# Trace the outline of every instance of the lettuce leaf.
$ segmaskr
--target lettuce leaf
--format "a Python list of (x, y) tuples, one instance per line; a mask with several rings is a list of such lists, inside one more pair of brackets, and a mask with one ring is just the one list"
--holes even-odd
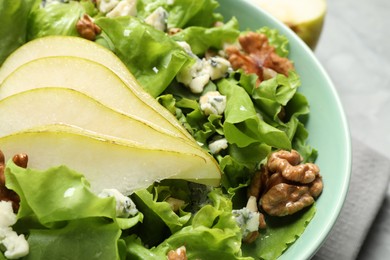
[(192, 59), (175, 41), (166, 36), (164, 32), (157, 30), (135, 17), (124, 17), (110, 18), (103, 17), (95, 19), (95, 22), (109, 39), (110, 43), (113, 47), (112, 51), (122, 60), (147, 92), (153, 96), (156, 97), (162, 93), (172, 81), (185, 64), (190, 63)]
[(215, 257), (219, 259), (241, 259), (241, 235), (240, 230), (230, 212), (219, 210), (210, 205), (206, 205), (199, 211), (195, 215), (191, 226), (185, 227), (171, 236), (158, 246), (156, 250), (162, 250), (167, 251), (170, 249), (175, 249), (185, 245), (187, 252), (187, 257), (190, 259), (209, 259)]
[[(114, 219), (116, 218), (115, 205), (115, 201), (113, 197), (105, 198), (100, 198), (89, 189), (89, 184), (84, 176), (64, 166), (54, 167), (45, 171), (40, 171), (28, 168), (26, 169), (19, 167), (9, 160), (5, 172), (7, 180), (7, 187), (15, 191), (19, 196), (21, 201), (18, 213), (18, 219), (22, 219), (33, 215), (39, 223), (47, 227), (51, 227), (57, 222), (85, 218), (95, 217), (99, 216)], [(45, 187), (45, 192), (41, 192), (42, 187)]]
[(136, 227), (136, 232), (141, 238), (143, 242), (153, 247), (163, 241), (166, 237), (182, 228), (189, 220), (192, 214), (188, 213), (184, 213), (180, 216), (175, 213), (167, 202), (163, 201), (157, 201), (158, 196), (153, 194), (147, 190), (137, 190), (131, 197), (136, 205), (138, 210), (141, 211), (144, 216), (143, 222)]
[(227, 97), (227, 103), (225, 113), (225, 120), (223, 126), (225, 136), (229, 143), (235, 144), (239, 147), (245, 147), (254, 143), (264, 143), (271, 146), (282, 149), (291, 149), (291, 143), (286, 133), (268, 124), (260, 118), (252, 102), (251, 98), (243, 88), (237, 85), (233, 80), (223, 79), (217, 83), (219, 92)]
[(206, 51), (211, 48), (218, 49), (222, 49), (224, 43), (232, 43), (236, 40), (240, 33), (238, 29), (238, 22), (234, 17), (231, 20), (227, 22), (220, 26), (210, 28), (194, 26), (186, 28), (176, 34), (173, 35), (172, 38), (177, 41), (184, 41), (188, 43), (191, 47), (192, 52), (197, 55), (203, 56)]
[(42, 229), (32, 229), (28, 237), (28, 241), (30, 248), (30, 253), (22, 259), (28, 260), (51, 259), (90, 259), (95, 256), (98, 259), (125, 259), (125, 249), (124, 244), (120, 241), (121, 231), (118, 225), (114, 222), (101, 218), (86, 218), (69, 221), (66, 226), (54, 230)]
[(86, 12), (83, 6), (79, 2), (73, 1), (68, 2), (70, 3), (65, 3), (57, 2), (48, 4), (44, 7), (38, 8), (33, 11), (29, 17), (28, 22), (28, 26), (27, 37), (29, 41), (38, 38), (51, 35), (58, 35), (79, 36), (79, 35), (76, 29), (76, 23), (82, 16)]
[(155, 258), (159, 257), (165, 257), (170, 250), (174, 250), (185, 245), (188, 259), (209, 259), (213, 257), (220, 259), (254, 259), (250, 258), (242, 257), (241, 248), (241, 234), (240, 229), (232, 215), (232, 204), (230, 198), (222, 194), (220, 190), (216, 189), (209, 193), (211, 204), (202, 207), (193, 217), (190, 223), (171, 235), (157, 246), (149, 249), (145, 247), (140, 239), (135, 236), (126, 237), (127, 250), (128, 256), (132, 259), (144, 259), (148, 256)]
[(283, 217), (266, 217), (267, 229), (262, 231), (259, 238), (252, 244), (243, 244), (242, 250), (244, 255), (254, 256), (260, 259), (276, 259), (303, 233), (306, 227), (315, 214), (316, 210), (314, 205), (289, 216)]
[(215, 13), (215, 9), (219, 6), (218, 2), (214, 0), (199, 0), (195, 1), (189, 0), (177, 0), (173, 1), (165, 0), (138, 0), (137, 3), (138, 16), (144, 19), (159, 7), (162, 7), (169, 13), (167, 21), (168, 25), (168, 28), (185, 28), (191, 26), (211, 27), (216, 21), (222, 20), (221, 15)]
[(17, 215), (18, 221), (13, 227), (16, 232), (26, 234), (30, 248), (30, 254), (23, 259), (56, 259), (63, 257), (69, 259), (89, 259), (92, 255), (104, 259), (125, 259), (125, 246), (124, 241), (120, 239), (123, 229), (129, 229), (141, 222), (143, 218), (142, 212), (130, 218), (116, 218), (116, 205), (114, 197), (100, 198), (89, 189), (89, 184), (84, 176), (64, 166), (53, 167), (44, 171), (22, 168), (14, 164), (10, 159), (6, 165), (5, 173), (7, 188), (15, 191), (20, 196), (20, 207)]
[(162, 250), (154, 250), (154, 248), (148, 249), (150, 248), (145, 247), (141, 239), (134, 234), (124, 238), (126, 245), (126, 251), (127, 259), (137, 260), (154, 259), (166, 259), (167, 253), (166, 251)]
[(286, 106), (288, 102), (292, 99), (300, 85), (300, 81), (298, 75), (294, 72), (290, 72), (288, 77), (281, 74), (277, 74), (277, 76), (266, 81), (262, 81), (260, 85), (256, 88), (254, 87), (251, 92), (254, 101), (261, 111), (264, 116), (264, 113), (267, 117), (280, 124), (282, 122), (280, 119), (279, 114), (281, 111), (282, 107)]
[(27, 34), (26, 32), (28, 24), (28, 17), (30, 12), (34, 10), (37, 6), (38, 0), (14, 0), (10, 1), (2, 1), (0, 7), (0, 50), (0, 67), (8, 55), (16, 49), (27, 41)]
[(266, 35), (270, 44), (271, 45), (275, 47), (275, 50), (278, 55), (282, 57), (287, 57), (289, 53), (289, 49), (288, 47), (289, 43), (288, 38), (284, 35), (280, 34), (278, 30), (276, 29), (272, 29), (268, 27), (263, 27), (256, 31), (259, 33), (262, 33)]

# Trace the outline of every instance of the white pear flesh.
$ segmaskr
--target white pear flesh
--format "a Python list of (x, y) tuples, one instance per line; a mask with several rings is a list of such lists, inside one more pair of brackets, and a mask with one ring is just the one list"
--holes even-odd
[(109, 141), (84, 130), (64, 125), (52, 125), (16, 133), (0, 138), (0, 147), (5, 154), (17, 154), (23, 152), (29, 154), (29, 168), (40, 170), (45, 170), (54, 166), (64, 165), (83, 174), (90, 183), (92, 191), (98, 193), (105, 188), (114, 188), (127, 195), (136, 190), (147, 187), (155, 181), (168, 178), (173, 179), (194, 179), (209, 185), (218, 185), (220, 178), (215, 170), (214, 165), (208, 163), (202, 157), (190, 154), (153, 149), (117, 142)]
[[(47, 36), (30, 41), (20, 47), (15, 51), (5, 60), (0, 69), (0, 84), (4, 81), (7, 76), (20, 66), (30, 61), (44, 57), (59, 56), (72, 56), (91, 60), (104, 66), (116, 74), (134, 94), (136, 96), (162, 116), (167, 119), (169, 123), (180, 129), (181, 133), (191, 139), (192, 137), (168, 110), (162, 108), (160, 104), (142, 88), (121, 60), (112, 52), (104, 47), (93, 42), (79, 37), (65, 36)], [(96, 75), (89, 75), (90, 79)]]
[[(117, 75), (102, 65), (93, 61), (77, 57), (53, 56), (33, 60), (19, 67), (10, 74), (3, 82), (0, 86), (0, 100), (17, 93), (32, 89), (44, 87), (65, 87), (79, 91), (95, 99), (105, 105), (119, 112), (127, 115), (145, 123), (158, 130), (179, 138), (186, 139), (190, 139), (166, 118), (162, 116), (132, 92)], [(162, 106), (159, 110), (165, 110)], [(189, 143), (194, 144), (193, 139)]]
[(8, 135), (44, 125), (64, 124), (73, 126), (93, 132), (97, 135), (102, 135), (111, 139), (109, 140), (119, 140), (122, 142), (128, 142), (151, 149), (155, 149), (187, 153), (203, 157), (208, 162), (215, 165), (215, 170), (218, 171), (218, 165), (212, 157), (198, 145), (192, 145), (180, 138), (175, 137), (159, 131), (138, 120), (110, 109), (99, 102), (80, 92), (67, 88), (37, 88), (15, 94), (4, 99), (0, 100), (0, 123), (0, 137)]
[(315, 49), (321, 34), (327, 9), (327, 5), (326, 0), (250, 0), (256, 5), (260, 7), (290, 27), (310, 48)]

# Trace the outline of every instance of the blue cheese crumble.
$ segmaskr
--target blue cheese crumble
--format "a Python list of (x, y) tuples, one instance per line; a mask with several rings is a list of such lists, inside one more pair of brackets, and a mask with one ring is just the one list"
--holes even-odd
[(226, 96), (222, 95), (221, 94), (220, 92), (216, 91), (210, 91), (201, 96), (199, 101), (200, 107), (203, 112), (206, 116), (209, 115), (214, 114), (219, 115), (223, 114), (226, 108)]
[(228, 142), (226, 138), (221, 138), (210, 142), (208, 146), (209, 146), (209, 149), (212, 154), (217, 154), (221, 152), (223, 150), (228, 148)]
[(237, 223), (241, 229), (241, 231), (243, 238), (247, 238), (250, 233), (258, 231), (260, 223), (260, 214), (257, 207), (256, 202), (256, 198), (253, 196), (251, 196), (248, 201), (247, 206), (241, 209), (232, 211), (233, 215), (234, 216)]
[(136, 16), (137, 14), (137, 0), (99, 0), (98, 2), (97, 0), (97, 5), (100, 12), (104, 13), (107, 17), (114, 18), (112, 17), (132, 16)]
[(116, 213), (117, 217), (122, 217), (126, 218), (130, 216), (135, 216), (138, 212), (138, 211), (135, 204), (129, 197), (125, 196), (117, 190), (115, 189), (104, 189), (99, 195), (99, 197), (103, 198), (110, 197), (114, 197), (116, 201)]
[(166, 31), (167, 27), (168, 12), (163, 8), (161, 7), (159, 7), (151, 13), (145, 20), (146, 23), (152, 26), (156, 29), (162, 31)]
[(18, 259), (25, 256), (29, 254), (29, 246), (23, 234), (18, 235), (14, 230), (13, 232), (12, 226), (16, 223), (17, 219), (16, 214), (14, 214), (12, 207), (12, 203), (7, 201), (0, 201), (0, 247), (2, 251), (5, 247), (4, 256), (8, 259)]
[(231, 69), (231, 65), (229, 61), (222, 57), (218, 56), (213, 57), (209, 58), (203, 58), (201, 59), (193, 53), (189, 44), (185, 42), (177, 42), (190, 56), (195, 58), (196, 60), (192, 66), (184, 68), (183, 70), (178, 73), (176, 77), (177, 81), (183, 84), (190, 89), (192, 93), (202, 93), (206, 85), (212, 80), (216, 80), (225, 77)]

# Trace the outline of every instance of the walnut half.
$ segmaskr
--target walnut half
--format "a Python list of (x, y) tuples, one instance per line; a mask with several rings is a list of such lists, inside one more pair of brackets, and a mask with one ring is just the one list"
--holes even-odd
[(319, 173), (320, 171), (318, 166), (312, 163), (302, 163), (302, 157), (297, 151), (293, 150), (289, 151), (281, 150), (271, 154), (268, 159), (267, 164), (262, 166), (262, 169), (253, 177), (252, 182), (248, 190), (248, 194), (259, 197), (259, 204), (266, 213), (273, 216), (284, 216), (293, 214), (314, 203), (315, 199), (321, 194), (323, 187), (322, 177)]
[(238, 37), (238, 45), (233, 45), (227, 46), (224, 50), (230, 63), (235, 70), (242, 69), (249, 74), (256, 74), (258, 77), (257, 85), (262, 81), (273, 77), (278, 73), (288, 76), (288, 72), (294, 69), (293, 63), (289, 60), (287, 58), (281, 57), (276, 53), (275, 47), (271, 46), (266, 35), (261, 33), (249, 32)]
[(101, 28), (99, 27), (94, 23), (92, 18), (86, 14), (84, 14), (82, 18), (78, 19), (80, 20), (76, 23), (76, 29), (80, 36), (88, 40), (94, 41), (95, 40), (97, 35), (101, 33)]

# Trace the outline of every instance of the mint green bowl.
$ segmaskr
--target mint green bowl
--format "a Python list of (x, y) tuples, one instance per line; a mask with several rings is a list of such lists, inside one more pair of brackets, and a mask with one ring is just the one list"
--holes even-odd
[(320, 167), (324, 183), (324, 190), (316, 205), (317, 211), (314, 217), (298, 240), (284, 252), (280, 259), (308, 259), (313, 256), (323, 243), (331, 230), (339, 215), (347, 194), (351, 172), (351, 148), (350, 137), (346, 117), (336, 90), (331, 80), (312, 52), (290, 29), (249, 2), (244, 0), (220, 0), (220, 6), (219, 10), (227, 20), (234, 16), (238, 19), (241, 29), (250, 29), (255, 30), (263, 26), (274, 28), (289, 38), (290, 44), (290, 58), (294, 61), (296, 69), (301, 77), (302, 85), (299, 90), (309, 99), (311, 113), (307, 124), (310, 144), (318, 150), (319, 156), (316, 162)]

